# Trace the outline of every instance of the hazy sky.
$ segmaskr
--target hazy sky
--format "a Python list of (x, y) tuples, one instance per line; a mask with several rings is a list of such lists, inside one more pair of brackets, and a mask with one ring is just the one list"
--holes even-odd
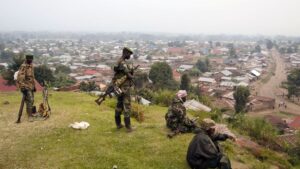
[(0, 0), (0, 31), (75, 31), (118, 32), (122, 31), (135, 32), (147, 32), (190, 33), (217, 34), (223, 33), (236, 34), (253, 34), (275, 35), (279, 34), (300, 36), (300, 0)]

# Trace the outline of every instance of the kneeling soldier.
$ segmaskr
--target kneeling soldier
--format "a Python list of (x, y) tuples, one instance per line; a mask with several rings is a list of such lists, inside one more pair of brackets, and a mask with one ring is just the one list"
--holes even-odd
[(176, 95), (172, 102), (171, 106), (169, 107), (168, 111), (165, 116), (166, 124), (169, 129), (171, 129), (171, 133), (168, 134), (168, 137), (172, 138), (175, 135), (179, 133), (182, 133), (193, 132), (197, 127), (196, 123), (188, 118), (186, 115), (186, 108), (184, 107), (184, 103), (186, 100), (187, 96), (187, 92), (184, 90), (179, 90)]

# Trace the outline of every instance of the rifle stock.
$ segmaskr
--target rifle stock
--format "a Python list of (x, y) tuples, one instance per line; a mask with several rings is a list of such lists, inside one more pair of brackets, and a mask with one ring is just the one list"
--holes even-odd
[(25, 100), (25, 96), (23, 92), (22, 94), (22, 100), (20, 106), (18, 115), (18, 119), (17, 119), (16, 123), (20, 123), (21, 122), (21, 118), (23, 110)]

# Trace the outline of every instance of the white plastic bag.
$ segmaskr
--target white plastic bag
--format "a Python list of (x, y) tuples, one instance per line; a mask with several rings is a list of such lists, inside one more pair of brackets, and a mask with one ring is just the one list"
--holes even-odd
[(86, 129), (91, 125), (87, 122), (83, 121), (79, 122), (75, 122), (69, 125), (69, 127), (73, 128), (74, 129)]

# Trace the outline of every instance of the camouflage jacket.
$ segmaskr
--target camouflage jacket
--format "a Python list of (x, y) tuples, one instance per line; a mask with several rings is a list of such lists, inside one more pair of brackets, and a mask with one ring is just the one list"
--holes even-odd
[(172, 102), (171, 106), (169, 107), (168, 112), (166, 115), (166, 119), (175, 119), (179, 120), (179, 122), (185, 118), (186, 114), (186, 109), (183, 104), (183, 101), (176, 97), (175, 97)]
[(114, 75), (113, 80), (112, 80), (114, 84), (120, 84), (116, 86), (120, 86), (121, 84), (121, 89), (130, 87), (131, 85), (131, 81), (127, 78), (127, 74), (132, 72), (132, 66), (128, 64), (125, 60), (121, 60), (118, 64), (118, 65), (114, 67), (115, 74)]
[(24, 62), (24, 63), (20, 66), (17, 78), (17, 84), (18, 88), (22, 89), (23, 88), (30, 90), (33, 90), (35, 88), (35, 84), (34, 69), (32, 64), (28, 64)]

